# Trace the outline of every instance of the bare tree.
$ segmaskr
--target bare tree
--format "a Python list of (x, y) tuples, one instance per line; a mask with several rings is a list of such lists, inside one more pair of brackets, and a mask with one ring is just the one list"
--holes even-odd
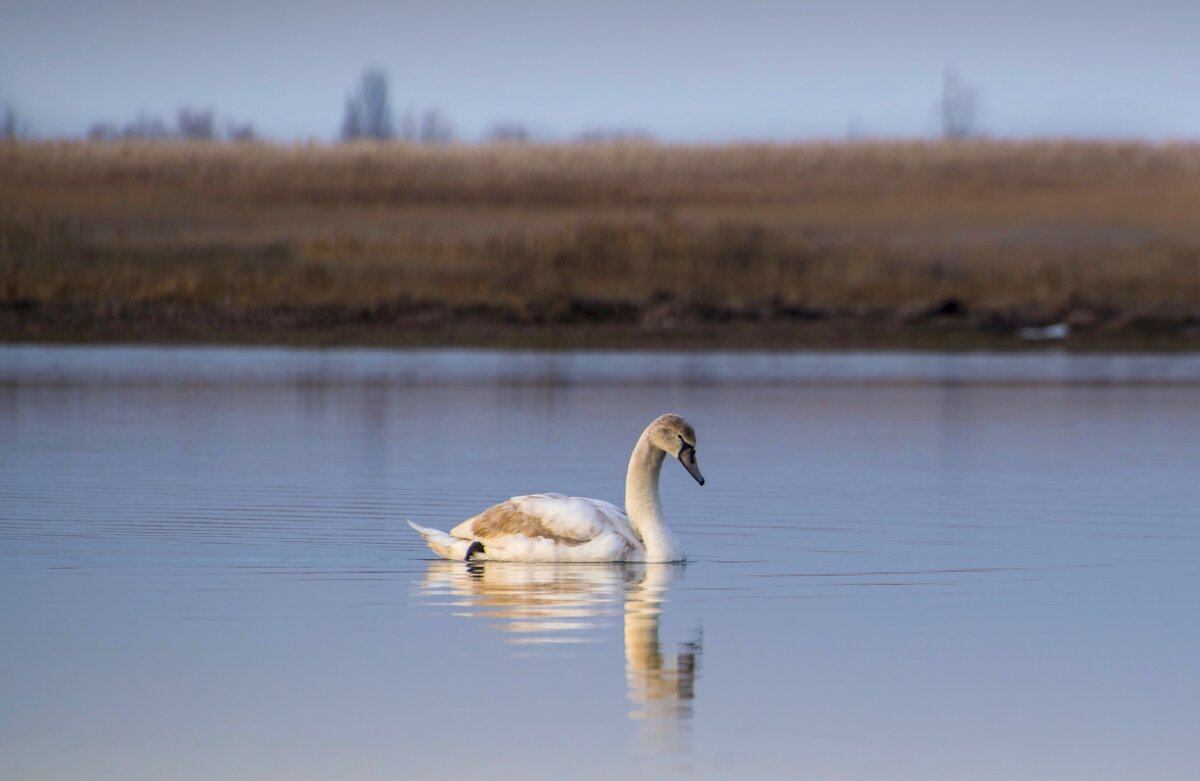
[(252, 122), (239, 123), (231, 120), (226, 122), (226, 136), (230, 141), (241, 142), (251, 142), (257, 140), (258, 137)]
[(940, 105), (940, 111), (943, 137), (952, 140), (964, 139), (977, 133), (979, 98), (977, 90), (971, 85), (962, 80), (954, 69), (947, 68), (943, 74), (942, 95)]
[(214, 112), (210, 110), (203, 110), (181, 107), (177, 115), (177, 130), (180, 137), (184, 139), (195, 140), (212, 140), (216, 137)]
[(199, 110), (183, 106), (177, 113), (175, 127), (171, 127), (160, 118), (144, 113), (139, 114), (135, 119), (123, 125), (107, 121), (96, 122), (89, 126), (85, 137), (93, 141), (115, 141), (123, 139), (152, 140), (182, 139), (187, 140), (215, 140), (223, 136), (232, 141), (253, 141), (258, 137), (253, 125), (249, 122), (240, 123), (232, 120), (225, 120), (223, 134), (219, 131), (215, 112), (210, 109)]
[(360, 88), (362, 100), (364, 121), (364, 129), (371, 137), (383, 139), (393, 136), (393, 128), (391, 110), (388, 100), (388, 90), (386, 77), (380, 70), (371, 70), (364, 74)]
[(0, 139), (12, 140), (18, 138), (21, 132), (20, 123), (16, 109), (11, 106), (6, 106), (4, 110), (2, 118), (0, 118)]
[(114, 141), (120, 137), (120, 132), (114, 123), (108, 122), (96, 122), (89, 127), (87, 133), (87, 139), (94, 141)]
[(357, 99), (353, 97), (347, 97), (341, 130), (341, 138), (345, 141), (355, 140), (364, 136), (362, 125), (361, 111), (359, 107)]
[(121, 132), (121, 136), (128, 139), (167, 139), (172, 137), (171, 130), (161, 118), (151, 116), (143, 113), (123, 128)]
[(357, 90), (347, 97), (341, 132), (343, 140), (362, 138), (388, 139), (394, 135), (390, 106), (388, 100), (387, 78), (380, 69), (369, 69), (363, 73)]
[(142, 113), (133, 120), (123, 126), (119, 126), (115, 123), (106, 121), (93, 123), (87, 130), (87, 139), (95, 141), (114, 141), (122, 139), (152, 139), (159, 140), (171, 138), (175, 135), (162, 119)]
[(449, 122), (439, 110), (431, 109), (426, 111), (421, 120), (419, 138), (422, 143), (447, 143), (453, 140), (453, 129)]
[(530, 139), (530, 133), (524, 125), (514, 122), (501, 122), (492, 126), (487, 135), (488, 140), (499, 143), (527, 143)]
[(867, 133), (863, 122), (857, 113), (852, 112), (847, 119), (846, 133), (845, 140), (853, 142), (860, 141), (867, 137)]
[(401, 115), (400, 131), (399, 136), (406, 141), (416, 141), (418, 137), (417, 134), (417, 122), (415, 112), (410, 108), (406, 108)]

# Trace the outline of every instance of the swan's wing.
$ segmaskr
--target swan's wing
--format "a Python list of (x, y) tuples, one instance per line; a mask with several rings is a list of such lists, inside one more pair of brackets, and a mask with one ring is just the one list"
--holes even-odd
[(572, 546), (581, 545), (605, 534), (617, 534), (637, 547), (641, 543), (632, 529), (624, 512), (610, 503), (598, 500), (554, 494), (539, 494), (515, 497), (493, 506), (451, 530), (451, 536), (467, 539), (486, 540), (512, 536), (547, 539), (557, 544)]

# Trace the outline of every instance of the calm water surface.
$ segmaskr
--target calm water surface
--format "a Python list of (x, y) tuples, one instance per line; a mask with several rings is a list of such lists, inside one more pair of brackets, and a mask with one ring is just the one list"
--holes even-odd
[[(0, 353), (0, 779), (411, 779), (444, 778), (1195, 779), (1200, 763), (1200, 375), (1195, 358), (1108, 356), (761, 355), (749, 356), (8, 348)], [(551, 490), (621, 502), (627, 454), (646, 422), (663, 411), (683, 412), (697, 427), (704, 488), (670, 462), (663, 468), (663, 504), (691, 559), (685, 566), (467, 564), (432, 560), (404, 518), (444, 528), (509, 495)]]

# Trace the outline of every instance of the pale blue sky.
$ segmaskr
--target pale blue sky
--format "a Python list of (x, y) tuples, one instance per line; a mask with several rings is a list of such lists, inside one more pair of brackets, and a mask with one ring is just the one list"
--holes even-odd
[(208, 0), (201, 2), (43, 0), (13, 3), (0, 8), (0, 103), (13, 104), (36, 135), (79, 135), (95, 120), (128, 121), (141, 111), (171, 119), (180, 105), (215, 108), (219, 117), (252, 122), (262, 135), (280, 139), (335, 136), (345, 98), (365, 66), (377, 65), (389, 75), (395, 109), (439, 107), (465, 139), (479, 138), (495, 121), (517, 120), (544, 137), (569, 137), (594, 126), (640, 128), (664, 140), (706, 141), (843, 137), (851, 129), (870, 136), (930, 136), (938, 131), (935, 109), (943, 68), (953, 65), (980, 92), (982, 129), (1000, 136), (1200, 138), (1200, 1), (1020, 0), (976, 4), (943, 0), (743, 3), (709, 0), (687, 3), (647, 3), (622, 0), (594, 3), (451, 0), (417, 3)]

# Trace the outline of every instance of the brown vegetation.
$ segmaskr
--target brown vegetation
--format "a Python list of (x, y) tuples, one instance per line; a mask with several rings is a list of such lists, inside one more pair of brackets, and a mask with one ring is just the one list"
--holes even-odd
[(1136, 340), (1190, 345), (1200, 330), (1200, 145), (962, 141), (946, 143), (876, 143), (683, 147), (646, 144), (440, 146), (364, 143), (329, 146), (149, 142), (0, 144), (0, 338), (339, 341), (410, 343), (528, 341), (568, 343), (797, 344), (1007, 339), (1020, 327), (1069, 320), (1083, 344)]

